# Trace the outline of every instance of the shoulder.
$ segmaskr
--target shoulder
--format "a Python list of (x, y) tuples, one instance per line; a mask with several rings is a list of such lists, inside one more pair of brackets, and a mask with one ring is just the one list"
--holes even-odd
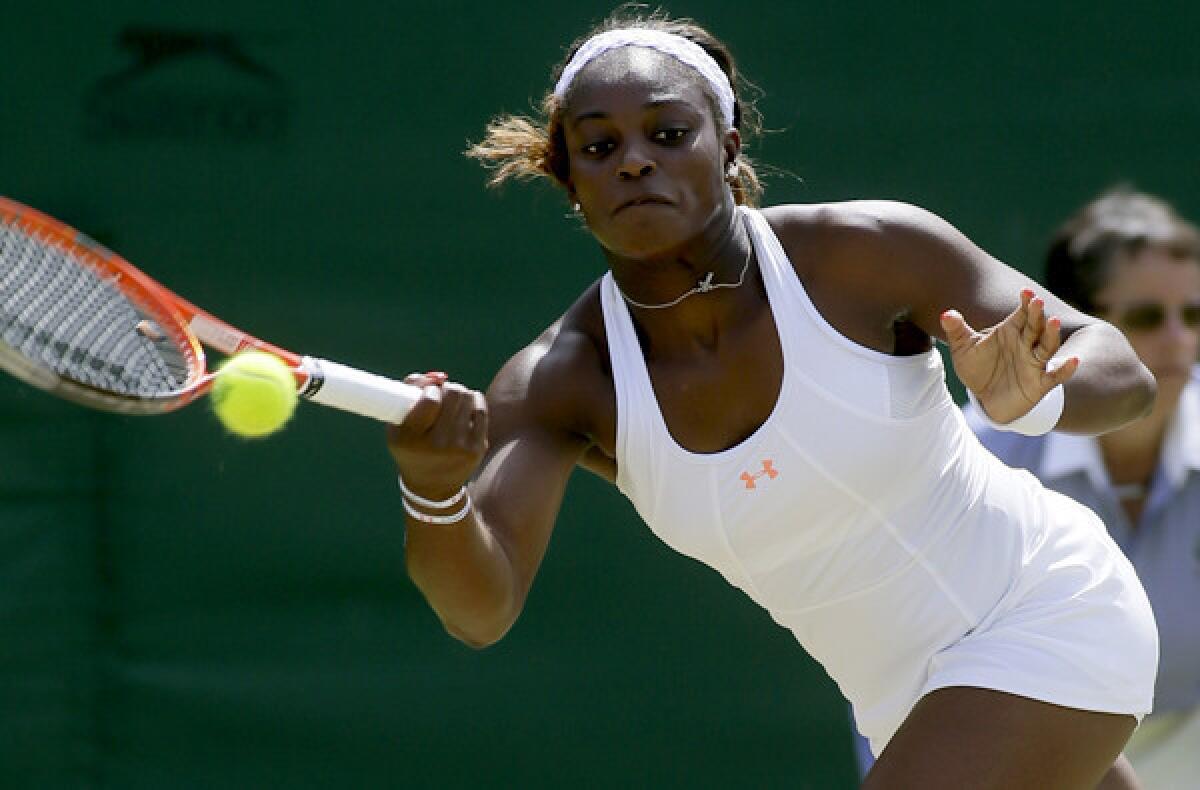
[[(897, 201), (864, 200), (839, 203), (776, 206), (764, 211), (805, 285), (825, 290), (827, 301), (851, 298), (865, 301), (877, 315), (880, 310), (885, 317), (899, 316), (929, 336), (943, 337), (938, 317), (949, 306), (960, 310), (972, 326), (992, 326), (1005, 318), (1017, 305), (1021, 289), (1037, 287), (1030, 278), (990, 255), (945, 219), (924, 208)], [(1071, 330), (1087, 320), (1060, 301), (1046, 302)]]
[(543, 427), (555, 428), (589, 437), (594, 436), (610, 403), (614, 399), (597, 282), (590, 286), (560, 318), (540, 333), (538, 337), (511, 357), (495, 377), (487, 393), (490, 410), (497, 418), (539, 422)]
[(762, 209), (762, 213), (787, 250), (815, 247), (827, 255), (843, 255), (860, 260), (884, 255), (892, 259), (939, 244), (953, 244), (966, 240), (951, 224), (929, 210), (905, 202), (882, 200), (858, 200), (844, 202), (813, 204), (783, 204)]
[(829, 323), (856, 342), (886, 353), (913, 353), (929, 349), (929, 338), (941, 332), (936, 318), (947, 305), (968, 303), (964, 296), (979, 279), (979, 250), (947, 223), (928, 210), (896, 201), (865, 200), (834, 203), (774, 206), (762, 211), (814, 304)]

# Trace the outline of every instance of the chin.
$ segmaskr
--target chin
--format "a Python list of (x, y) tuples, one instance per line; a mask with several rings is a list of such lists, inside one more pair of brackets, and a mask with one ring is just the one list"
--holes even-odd
[(1191, 367), (1187, 365), (1177, 365), (1173, 366), (1166, 366), (1151, 369), (1156, 378), (1161, 382), (1165, 381), (1180, 382), (1180, 386), (1190, 378), (1191, 372)]
[(606, 228), (594, 234), (600, 243), (610, 251), (623, 257), (634, 258), (649, 258), (678, 247), (696, 232), (687, 233), (680, 222), (673, 219), (628, 216), (623, 218), (619, 213)]
[(1155, 406), (1155, 410), (1161, 412), (1162, 410), (1173, 411), (1178, 402), (1187, 383), (1189, 377), (1177, 375), (1167, 371), (1162, 373), (1154, 372), (1157, 383), (1157, 394)]

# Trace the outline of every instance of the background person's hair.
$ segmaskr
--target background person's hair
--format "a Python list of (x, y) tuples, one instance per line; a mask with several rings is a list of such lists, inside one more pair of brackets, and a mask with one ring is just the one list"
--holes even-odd
[(1200, 234), (1195, 225), (1181, 218), (1171, 205), (1160, 198), (1137, 191), (1128, 186), (1118, 186), (1106, 192), (1083, 207), (1058, 229), (1046, 254), (1045, 281), (1047, 288), (1077, 308), (1090, 313), (1096, 312), (1094, 297), (1108, 282), (1112, 265), (1150, 248), (1163, 250), (1176, 260), (1200, 262)]
[[(467, 150), (466, 154), (493, 169), (488, 186), (497, 186), (511, 179), (524, 180), (548, 176), (564, 187), (568, 181), (569, 163), (561, 120), (561, 102), (550, 92), (542, 99), (539, 117), (504, 115), (493, 118), (487, 127), (484, 139)], [(552, 83), (556, 81), (579, 47), (594, 35), (610, 30), (626, 28), (641, 28), (668, 32), (687, 38), (703, 48), (716, 62), (729, 78), (735, 97), (733, 126), (740, 132), (744, 150), (750, 140), (761, 134), (761, 119), (753, 102), (744, 96), (754, 88), (738, 72), (734, 59), (726, 45), (693, 20), (685, 18), (672, 19), (661, 10), (643, 14), (635, 4), (621, 7), (590, 31), (572, 42), (565, 56), (554, 69)], [(762, 193), (762, 184), (751, 160), (742, 152), (735, 161), (736, 175), (730, 182), (737, 204), (756, 205)], [(715, 117), (720, 117), (716, 98), (705, 81), (697, 76)]]

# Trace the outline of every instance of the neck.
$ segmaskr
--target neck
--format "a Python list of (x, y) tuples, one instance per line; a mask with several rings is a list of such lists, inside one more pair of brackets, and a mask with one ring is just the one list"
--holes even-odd
[(1105, 465), (1114, 483), (1148, 483), (1156, 468), (1169, 421), (1175, 405), (1159, 403), (1149, 415), (1122, 428), (1100, 436), (1098, 439)]
[[(753, 244), (737, 210), (716, 213), (712, 221), (695, 237), (676, 249), (642, 259), (624, 257), (609, 252), (608, 257), (614, 278), (641, 332), (652, 337), (654, 346), (679, 343), (712, 345), (723, 327), (740, 317), (751, 314), (749, 300), (762, 298), (752, 267), (746, 268), (753, 255)], [(714, 285), (737, 283), (744, 273), (746, 277), (741, 287), (716, 289), (694, 293), (668, 308), (654, 309), (637, 306), (668, 304), (707, 281)]]

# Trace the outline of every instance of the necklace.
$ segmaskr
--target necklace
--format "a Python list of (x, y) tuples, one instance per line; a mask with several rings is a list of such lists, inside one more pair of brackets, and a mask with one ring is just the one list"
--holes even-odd
[(671, 301), (659, 304), (648, 304), (639, 302), (632, 299), (618, 286), (618, 290), (627, 303), (645, 309), (663, 309), (673, 307), (692, 295), (705, 293), (722, 288), (739, 288), (743, 283), (748, 270), (753, 253), (753, 244), (749, 243), (745, 264), (737, 281), (733, 283), (713, 283), (714, 271), (709, 271), (693, 288)]

